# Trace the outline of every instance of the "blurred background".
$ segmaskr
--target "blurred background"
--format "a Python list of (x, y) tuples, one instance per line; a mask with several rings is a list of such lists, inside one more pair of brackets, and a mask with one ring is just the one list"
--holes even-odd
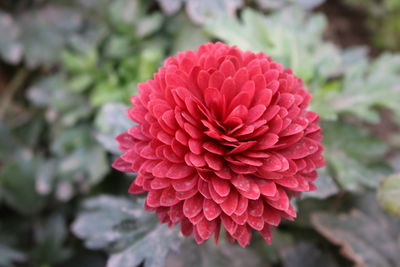
[[(368, 266), (387, 267), (400, 266), (400, 86), (400, 0), (392, 0), (147, 0), (0, 0), (0, 266), (158, 267), (283, 266)], [(256, 234), (250, 246), (245, 249), (230, 244), (223, 238), (217, 247), (211, 242), (199, 246), (190, 238), (184, 239), (175, 231), (158, 224), (154, 215), (143, 211), (141, 198), (127, 195), (127, 187), (134, 177), (121, 174), (110, 167), (118, 152), (114, 136), (133, 124), (124, 115), (131, 95), (136, 94), (136, 84), (150, 78), (166, 57), (180, 50), (194, 49), (201, 43), (218, 40), (256, 52), (262, 51), (293, 70), (302, 79), (313, 94), (311, 109), (321, 114), (327, 167), (321, 170), (317, 191), (305, 194), (294, 202), (300, 217), (294, 222), (283, 222), (275, 232), (273, 244), (269, 247)]]

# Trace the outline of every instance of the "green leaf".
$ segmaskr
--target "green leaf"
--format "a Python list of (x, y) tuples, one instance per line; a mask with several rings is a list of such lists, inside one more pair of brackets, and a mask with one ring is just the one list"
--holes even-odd
[(71, 253), (70, 249), (65, 248), (63, 244), (67, 236), (67, 231), (65, 218), (62, 214), (58, 213), (50, 216), (44, 220), (40, 224), (36, 225), (35, 237), (36, 245), (33, 251), (33, 256), (36, 260), (42, 264), (55, 264), (63, 261), (69, 257)]
[(156, 228), (139, 240), (135, 241), (133, 245), (122, 251), (111, 255), (107, 263), (107, 267), (139, 266), (144, 261), (144, 267), (155, 267), (164, 266), (165, 260), (168, 252), (171, 246), (178, 246), (179, 237), (176, 228), (174, 230), (170, 229), (165, 225), (158, 225)]
[(21, 60), (23, 51), (22, 45), (19, 41), (19, 37), (20, 33), (18, 26), (14, 18), (7, 14), (0, 11), (0, 31), (2, 36), (0, 39), (0, 55), (5, 61), (13, 64), (17, 64)]
[(76, 122), (91, 115), (92, 107), (87, 101), (83, 95), (78, 93), (74, 93), (66, 89), (69, 87), (61, 73), (55, 75), (49, 76), (39, 80), (28, 89), (28, 97), (31, 102), (38, 106), (47, 108), (46, 117), (47, 120), (57, 125), (69, 126), (69, 127), (76, 124)]
[(67, 180), (72, 180), (80, 177), (91, 185), (98, 184), (109, 170), (109, 164), (104, 149), (94, 145), (75, 149), (72, 153), (65, 155), (60, 162), (57, 171), (59, 175), (70, 178)]
[(139, 38), (145, 38), (154, 33), (162, 26), (163, 18), (163, 16), (159, 13), (153, 13), (143, 17), (137, 24), (136, 29), (136, 33)]
[(293, 69), (294, 73), (300, 77), (313, 88), (318, 88), (330, 77), (336, 76), (341, 73), (341, 57), (338, 49), (330, 43), (324, 42), (322, 38), (324, 30), (326, 26), (326, 19), (321, 15), (306, 16), (304, 11), (296, 9), (285, 9), (267, 16), (261, 14), (250, 9), (245, 9), (242, 13), (242, 22), (237, 19), (231, 18), (226, 16), (211, 20), (206, 24), (206, 29), (217, 38), (221, 39), (231, 45), (236, 45), (242, 49), (257, 52), (264, 52), (275, 60), (283, 64), (285, 68), (289, 67)]
[(339, 192), (339, 189), (330, 175), (326, 167), (325, 167), (318, 170), (318, 177), (315, 181), (314, 183), (317, 187), (317, 190), (315, 191), (310, 192), (306, 192), (302, 194), (303, 198), (313, 198), (324, 199), (336, 194)]
[[(191, 23), (186, 22), (187, 19), (183, 13), (173, 17), (175, 18), (167, 25), (169, 31), (174, 35), (172, 47), (172, 53), (174, 54), (180, 51), (189, 50), (187, 49), (193, 50), (197, 48), (201, 44), (206, 43), (209, 39), (205, 32), (203, 28), (195, 25)], [(188, 35), (191, 38), (187, 38)]]
[(213, 266), (214, 267), (223, 267), (227, 266), (234, 267), (242, 267), (240, 266), (254, 267), (263, 266), (261, 257), (253, 249), (243, 248), (237, 245), (233, 245), (229, 243), (224, 239), (222, 237), (217, 245), (211, 240), (199, 245), (195, 243), (193, 239), (185, 239), (179, 248), (179, 249), (173, 251), (168, 255), (167, 262), (167, 266), (180, 266), (203, 267)]
[(339, 266), (334, 259), (333, 255), (323, 250), (310, 242), (301, 241), (294, 245), (287, 247), (283, 247), (280, 251), (284, 265), (286, 267), (298, 267), (301, 262), (301, 266), (314, 267), (326, 266), (327, 267), (335, 267)]
[(143, 5), (141, 5), (141, 1), (129, 0), (122, 0), (118, 1), (113, 1), (106, 10), (108, 11), (108, 15), (110, 19), (113, 24), (113, 26), (120, 30), (129, 29), (141, 17), (143, 10)]
[[(51, 105), (51, 104), (56, 96), (61, 94), (64, 90), (64, 82), (61, 76), (50, 76), (50, 77), (42, 79), (33, 84), (28, 90), (27, 95), (28, 99), (35, 105), (41, 107), (45, 107)], [(65, 95), (61, 96), (65, 98)]]
[(0, 242), (0, 265), (5, 267), (9, 267), (14, 266), (13, 263), (16, 262), (24, 262), (26, 259), (26, 255), (25, 255), (21, 252), (4, 244), (1, 244)]
[(59, 61), (62, 50), (65, 46), (69, 37), (80, 27), (82, 20), (79, 13), (74, 10), (58, 6), (49, 6), (47, 7), (23, 13), (18, 19), (19, 24), (21, 31), (20, 39), (23, 46), (25, 59), (28, 66), (34, 68), (41, 64), (50, 65)]
[(186, 10), (190, 18), (196, 23), (201, 24), (205, 22), (207, 18), (213, 18), (226, 15), (233, 16), (238, 8), (240, 8), (243, 4), (243, 0), (205, 0), (201, 1), (193, 0), (187, 0), (186, 6)]
[(370, 62), (363, 60), (352, 66), (346, 71), (341, 92), (331, 100), (331, 106), (338, 112), (353, 114), (366, 121), (376, 123), (380, 120), (377, 108), (387, 108), (393, 111), (400, 122), (400, 106), (397, 104), (400, 103), (400, 54), (384, 54), (375, 60)]
[(353, 261), (356, 266), (387, 267), (396, 266), (400, 260), (400, 244), (398, 241), (400, 237), (399, 231), (400, 221), (389, 218), (377, 206), (376, 200), (373, 202), (367, 201), (365, 204), (366, 211), (362, 210), (354, 210), (345, 214), (337, 214), (326, 212), (316, 213), (311, 216), (312, 223), (318, 232), (319, 232), (330, 241), (336, 245), (341, 246), (341, 253), (346, 257)]
[(310, 10), (320, 5), (327, 0), (256, 0), (257, 4), (262, 8), (267, 10), (271, 9), (275, 9), (286, 8), (290, 5), (296, 5), (304, 9)]
[(82, 74), (74, 77), (69, 80), (69, 87), (72, 91), (77, 92), (82, 92), (86, 90), (93, 82), (93, 77), (89, 74)]
[(102, 196), (91, 198), (84, 201), (82, 206), (82, 210), (78, 215), (72, 226), (73, 233), (80, 238), (85, 240), (85, 246), (91, 249), (121, 250), (126, 248), (131, 245), (133, 241), (152, 229), (156, 223), (151, 214), (143, 210), (143, 203), (124, 198), (102, 195)]
[[(154, 72), (156, 72), (157, 68), (158, 68), (163, 56), (163, 54), (162, 50), (158, 47), (147, 47), (142, 50), (140, 55), (139, 58), (139, 62), (137, 72), (137, 79), (135, 79), (139, 82), (144, 81), (151, 78)], [(136, 93), (136, 90), (130, 92), (130, 96)]]
[(38, 212), (45, 206), (45, 199), (36, 192), (35, 187), (35, 173), (37, 167), (40, 163), (38, 159), (33, 159), (26, 150), (24, 155), (17, 157), (17, 161), (6, 164), (0, 169), (0, 194), (7, 204), (22, 214), (30, 215)]
[(85, 240), (85, 245), (91, 249), (103, 249), (112, 253), (108, 261), (107, 266), (115, 267), (122, 266), (136, 266), (144, 261), (146, 266), (150, 267), (163, 266), (168, 251), (170, 247), (179, 245), (179, 237), (176, 230), (169, 230), (166, 225), (159, 225), (153, 214), (143, 211), (143, 202), (116, 197), (103, 195), (98, 197), (88, 199), (84, 201), (82, 210), (78, 215), (72, 226), (73, 233), (79, 237)]
[(104, 148), (113, 153), (118, 154), (120, 153), (117, 142), (115, 139), (116, 136), (132, 127), (135, 123), (130, 120), (126, 114), (128, 107), (122, 104), (116, 103), (109, 103), (102, 106), (96, 117), (95, 122), (98, 131), (96, 135), (97, 140), (102, 144)]
[(340, 88), (341, 84), (338, 80), (333, 82), (326, 83), (321, 87), (317, 89), (313, 95), (312, 100), (310, 104), (310, 110), (314, 111), (320, 115), (321, 119), (326, 120), (332, 121), (337, 120), (338, 116), (337, 112), (330, 103), (331, 99), (335, 97)]
[(166, 14), (171, 15), (177, 12), (185, 2), (186, 6), (186, 10), (187, 14), (191, 20), (197, 24), (202, 24), (209, 18), (213, 18), (226, 15), (233, 16), (235, 15), (236, 10), (243, 6), (244, 2), (243, 0), (205, 0), (201, 1), (193, 0), (157, 0), (159, 3), (162, 9)]
[(95, 51), (93, 47), (91, 50), (80, 53), (74, 53), (70, 51), (65, 51), (62, 53), (63, 65), (67, 71), (76, 73), (80, 74), (95, 71), (97, 67), (96, 65), (98, 56), (96, 50)]
[(10, 158), (15, 156), (16, 152), (18, 152), (22, 149), (22, 145), (20, 144), (12, 133), (10, 129), (1, 121), (0, 122), (0, 137), (1, 135), (0, 142), (0, 151), (2, 152), (0, 155), (0, 160), (4, 160), (4, 161)]
[(324, 123), (321, 125), (324, 130), (324, 138), (323, 142), (325, 149), (325, 154), (331, 175), (335, 177), (342, 187), (347, 190), (358, 190), (365, 186), (375, 188), (383, 177), (390, 171), (389, 167), (382, 163), (382, 158), (388, 147), (379, 139), (371, 137), (367, 131), (359, 126), (350, 125), (343, 122), (339, 121), (338, 122)]
[(400, 174), (396, 174), (388, 177), (383, 180), (378, 189), (378, 199), (381, 206), (390, 214), (396, 216), (400, 216)]
[(104, 56), (109, 57), (115, 59), (121, 59), (125, 57), (129, 56), (130, 53), (132, 53), (132, 45), (130, 40), (124, 36), (111, 36), (107, 43), (105, 45), (104, 52)]

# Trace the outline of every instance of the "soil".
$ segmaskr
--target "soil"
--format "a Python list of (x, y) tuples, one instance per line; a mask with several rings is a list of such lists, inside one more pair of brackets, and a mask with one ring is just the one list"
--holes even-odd
[(371, 35), (372, 35), (367, 26), (367, 13), (360, 7), (346, 5), (342, 0), (327, 0), (324, 4), (316, 8), (315, 11), (324, 13), (327, 17), (328, 21), (328, 25), (325, 37), (343, 48), (354, 46), (366, 46), (370, 48), (372, 57), (379, 52), (371, 46)]

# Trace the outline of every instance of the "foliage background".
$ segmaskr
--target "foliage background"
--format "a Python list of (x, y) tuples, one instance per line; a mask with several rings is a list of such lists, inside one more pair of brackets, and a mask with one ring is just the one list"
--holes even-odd
[[(400, 196), (400, 14), (400, 5), (398, 0), (366, 1), (343, 0), (160, 0), (156, 1), (134, 0), (1, 0), (0, 8), (0, 266), (124, 266), (289, 266), (400, 266)], [(295, 202), (300, 216), (295, 222), (284, 222), (275, 232), (272, 247), (255, 237), (250, 247), (243, 249), (224, 240), (216, 247), (212, 242), (197, 246), (191, 238), (184, 239), (175, 231), (158, 224), (155, 216), (142, 210), (142, 198), (127, 195), (127, 187), (133, 178), (112, 170), (109, 165), (118, 153), (114, 137), (132, 123), (123, 115), (130, 96), (136, 93), (136, 84), (151, 77), (164, 58), (180, 50), (196, 48), (199, 43), (220, 40), (244, 49), (264, 52), (293, 70), (303, 79), (314, 96), (311, 107), (321, 115), (328, 166), (321, 170), (317, 185), (318, 191), (305, 194)]]

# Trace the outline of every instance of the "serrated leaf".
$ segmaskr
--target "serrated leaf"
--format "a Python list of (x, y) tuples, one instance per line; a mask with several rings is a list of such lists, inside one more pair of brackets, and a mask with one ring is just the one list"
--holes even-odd
[(363, 186), (375, 188), (379, 183), (382, 177), (387, 174), (390, 169), (386, 165), (382, 163), (382, 157), (388, 147), (379, 139), (371, 137), (366, 130), (359, 127), (347, 124), (344, 122), (332, 122), (321, 124), (324, 131), (324, 138), (323, 142), (325, 149), (325, 155), (329, 166), (337, 180), (344, 189), (349, 190), (358, 190)]
[(162, 9), (166, 14), (171, 15), (175, 13), (185, 4), (187, 14), (193, 22), (198, 24), (202, 24), (209, 18), (213, 18), (226, 15), (233, 16), (238, 8), (244, 5), (244, 1), (242, 0), (183, 0), (157, 0), (159, 3)]
[(398, 241), (400, 237), (398, 229), (400, 222), (399, 220), (393, 220), (384, 215), (382, 211), (376, 208), (376, 201), (372, 205), (369, 201), (366, 207), (369, 213), (359, 210), (353, 210), (349, 213), (345, 214), (336, 214), (325, 212), (313, 214), (311, 219), (314, 226), (319, 232), (334, 244), (341, 246), (341, 253), (346, 257), (353, 261), (356, 266), (387, 267), (396, 266), (400, 259), (400, 244)]
[(102, 106), (96, 118), (95, 123), (98, 130), (96, 136), (97, 140), (102, 144), (104, 148), (113, 153), (118, 154), (120, 153), (118, 149), (118, 144), (115, 139), (117, 135), (125, 131), (135, 124), (127, 117), (126, 112), (128, 107), (122, 104), (118, 103), (109, 103)]
[(378, 189), (378, 199), (381, 206), (390, 214), (396, 216), (400, 216), (400, 174), (396, 174), (388, 177), (383, 180)]
[(339, 189), (335, 183), (333, 179), (329, 174), (326, 168), (326, 167), (323, 168), (318, 170), (318, 178), (314, 181), (315, 186), (316, 184), (317, 190), (303, 193), (302, 196), (304, 198), (313, 198), (324, 199), (336, 194), (339, 192)]
[(190, 18), (195, 22), (201, 24), (205, 22), (207, 18), (211, 18), (216, 17), (227, 15), (232, 16), (234, 15), (236, 10), (243, 5), (243, 0), (204, 0), (200, 1), (196, 0), (187, 0), (186, 6), (186, 10)]
[(304, 9), (312, 9), (320, 5), (326, 1), (327, 0), (256, 0), (257, 3), (261, 8), (269, 10), (272, 9), (284, 8), (288, 6), (289, 5), (296, 5)]
[(24, 57), (28, 66), (34, 68), (41, 64), (45, 64), (47, 65), (56, 63), (60, 59), (61, 51), (64, 47), (69, 37), (78, 29), (82, 22), (82, 19), (79, 13), (71, 9), (63, 7), (49, 5), (42, 9), (33, 10), (24, 13), (18, 18), (19, 26), (21, 30), (20, 40), (23, 46)]
[(151, 214), (144, 211), (142, 203), (129, 200), (125, 198), (102, 195), (102, 196), (91, 198), (84, 201), (82, 206), (82, 210), (78, 215), (72, 226), (72, 230), (74, 234), (85, 241), (86, 247), (93, 249), (118, 250), (124, 249), (131, 245), (135, 240), (153, 228), (155, 223)]
[(140, 21), (139, 21), (136, 27), (137, 32), (136, 33), (139, 38), (145, 38), (154, 33), (161, 27), (163, 20), (163, 16), (159, 13), (155, 13), (144, 16)]
[(113, 23), (115, 28), (124, 29), (133, 25), (140, 17), (142, 11), (143, 13), (142, 6), (140, 1), (128, 0), (121, 0), (119, 1), (114, 1), (109, 4), (109, 8), (105, 9), (108, 13), (110, 19)]
[(363, 60), (349, 68), (345, 73), (342, 90), (338, 95), (331, 100), (332, 107), (338, 112), (353, 114), (366, 121), (376, 123), (380, 120), (377, 108), (387, 108), (395, 112), (396, 117), (400, 120), (400, 106), (397, 104), (400, 103), (400, 54), (384, 54), (372, 62)]
[[(175, 16), (173, 20), (168, 24), (168, 28), (170, 32), (174, 34), (174, 37), (172, 41), (172, 49), (174, 54), (180, 51), (189, 50), (187, 49), (193, 50), (197, 48), (201, 44), (206, 43), (209, 39), (206, 34), (203, 28), (190, 23), (186, 23), (187, 18), (182, 14), (178, 14), (180, 15)], [(187, 37), (190, 36), (190, 38)]]
[(315, 15), (308, 17), (303, 11), (296, 9), (284, 9), (267, 16), (261, 14), (250, 9), (245, 9), (242, 13), (242, 23), (237, 19), (226, 17), (222, 17), (209, 21), (206, 26), (206, 29), (217, 38), (221, 39), (231, 45), (236, 45), (242, 49), (257, 52), (264, 52), (275, 60), (281, 63), (286, 67), (292, 68), (295, 74), (302, 78), (305, 82), (317, 88), (330, 77), (340, 74), (341, 58), (338, 49), (330, 43), (323, 42), (322, 37), (326, 24), (326, 19), (321, 15)]
[(95, 145), (89, 146), (78, 148), (68, 154), (63, 156), (58, 166), (57, 173), (62, 176), (67, 177), (72, 181), (74, 178), (81, 177), (87, 182), (91, 185), (98, 184), (109, 170), (108, 162), (105, 151), (102, 148)]
[(179, 237), (176, 229), (170, 229), (165, 225), (158, 225), (157, 227), (140, 239), (134, 242), (134, 244), (121, 252), (112, 254), (111, 255), (107, 263), (107, 267), (115, 267), (138, 266), (144, 261), (144, 267), (156, 267), (163, 266), (168, 252), (171, 246), (178, 246), (179, 241)]
[(136, 266), (144, 261), (145, 266), (150, 267), (162, 266), (166, 256), (171, 246), (179, 246), (179, 237), (176, 230), (170, 230), (164, 225), (159, 225), (153, 215), (144, 211), (142, 201), (137, 202), (123, 198), (104, 195), (98, 197), (90, 198), (83, 202), (82, 210), (78, 215), (72, 226), (72, 230), (75, 235), (85, 240), (85, 245), (91, 249), (103, 249), (112, 253), (108, 261), (107, 266), (115, 267), (122, 266)]

